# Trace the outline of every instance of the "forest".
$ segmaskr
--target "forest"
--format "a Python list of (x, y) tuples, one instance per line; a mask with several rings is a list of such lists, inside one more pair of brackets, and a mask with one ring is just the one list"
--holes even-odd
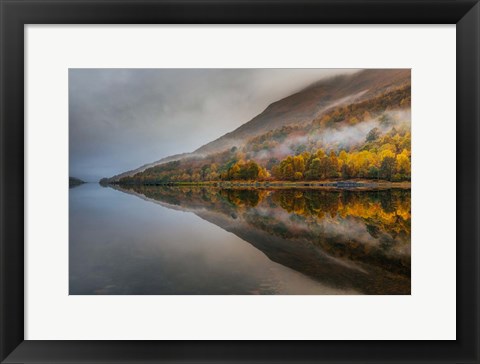
[(289, 155), (281, 160), (271, 158), (263, 165), (251, 159), (245, 153), (234, 148), (227, 152), (211, 157), (210, 163), (200, 160), (186, 160), (169, 162), (146, 170), (131, 177), (122, 178), (120, 183), (129, 184), (152, 184), (166, 182), (194, 182), (239, 181), (307, 181), (362, 178), (360, 179), (380, 179), (388, 181), (409, 181), (411, 177), (411, 156), (410, 152), (411, 136), (409, 130), (397, 130), (393, 128), (388, 134), (382, 135), (375, 127), (368, 134), (364, 142), (359, 147), (348, 150), (330, 150), (318, 149), (312, 152), (306, 151), (296, 154)]

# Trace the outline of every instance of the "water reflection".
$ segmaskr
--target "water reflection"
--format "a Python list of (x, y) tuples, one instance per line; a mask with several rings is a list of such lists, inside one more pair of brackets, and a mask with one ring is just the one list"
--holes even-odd
[[(267, 256), (269, 260), (300, 273), (325, 287), (344, 293), (371, 294), (410, 294), (410, 221), (410, 190), (362, 191), (303, 189), (223, 189), (208, 187), (133, 186), (118, 188), (122, 191), (159, 204), (170, 209), (191, 212), (205, 220), (218, 226), (247, 242)], [(312, 293), (301, 289), (299, 293)]]
[(218, 294), (360, 294), (356, 290), (349, 288), (339, 288), (324, 284), (317, 280), (271, 260), (260, 250), (239, 237), (183, 208), (170, 204), (166, 207), (160, 206), (164, 202), (149, 203), (144, 195), (133, 196), (136, 192), (125, 193), (109, 188), (103, 188), (96, 184), (87, 183), (69, 191), (69, 294), (74, 295), (145, 295)]

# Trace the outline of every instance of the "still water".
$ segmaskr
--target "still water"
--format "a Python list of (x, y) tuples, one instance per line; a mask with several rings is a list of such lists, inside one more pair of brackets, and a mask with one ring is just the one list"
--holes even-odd
[(70, 189), (69, 288), (72, 295), (112, 294), (116, 295), (215, 294), (410, 294), (411, 247), (410, 240), (410, 190), (362, 191), (333, 191), (309, 189), (222, 189), (210, 187), (180, 187), (140, 186), (125, 188), (104, 187), (89, 183)]

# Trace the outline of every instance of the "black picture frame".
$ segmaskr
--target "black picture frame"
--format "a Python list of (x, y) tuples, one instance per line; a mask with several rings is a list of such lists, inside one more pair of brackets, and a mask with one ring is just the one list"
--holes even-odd
[[(480, 7), (478, 0), (404, 0), (365, 0), (361, 1), (307, 0), (256, 1), (250, 0), (176, 0), (101, 0), (97, 1), (81, 0), (1, 0), (1, 61), (0, 136), (1, 140), (0, 177), (0, 242), (1, 246), (0, 359), (2, 363), (196, 362), (254, 363), (277, 362), (332, 362), (355, 363), (359, 362), (410, 363), (444, 362), (451, 363), (479, 363), (479, 349), (479, 147)], [(457, 184), (457, 340), (451, 341), (160, 341), (24, 341), (24, 73), (24, 25), (29, 24), (153, 24), (157, 23), (229, 24), (442, 24), (456, 24), (457, 98), (456, 140), (457, 152), (456, 178)]]

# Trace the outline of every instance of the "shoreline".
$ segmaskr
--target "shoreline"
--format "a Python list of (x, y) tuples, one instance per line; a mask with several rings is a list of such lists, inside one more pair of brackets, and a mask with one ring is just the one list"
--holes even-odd
[(185, 186), (200, 186), (222, 188), (247, 188), (270, 189), (288, 189), (292, 188), (311, 189), (353, 189), (357, 190), (386, 189), (411, 189), (411, 181), (395, 182), (380, 180), (371, 180), (357, 179), (355, 180), (333, 180), (311, 181), (213, 181), (191, 182), (165, 182), (137, 184), (113, 183), (113, 185), (124, 186), (176, 186), (180, 187)]

